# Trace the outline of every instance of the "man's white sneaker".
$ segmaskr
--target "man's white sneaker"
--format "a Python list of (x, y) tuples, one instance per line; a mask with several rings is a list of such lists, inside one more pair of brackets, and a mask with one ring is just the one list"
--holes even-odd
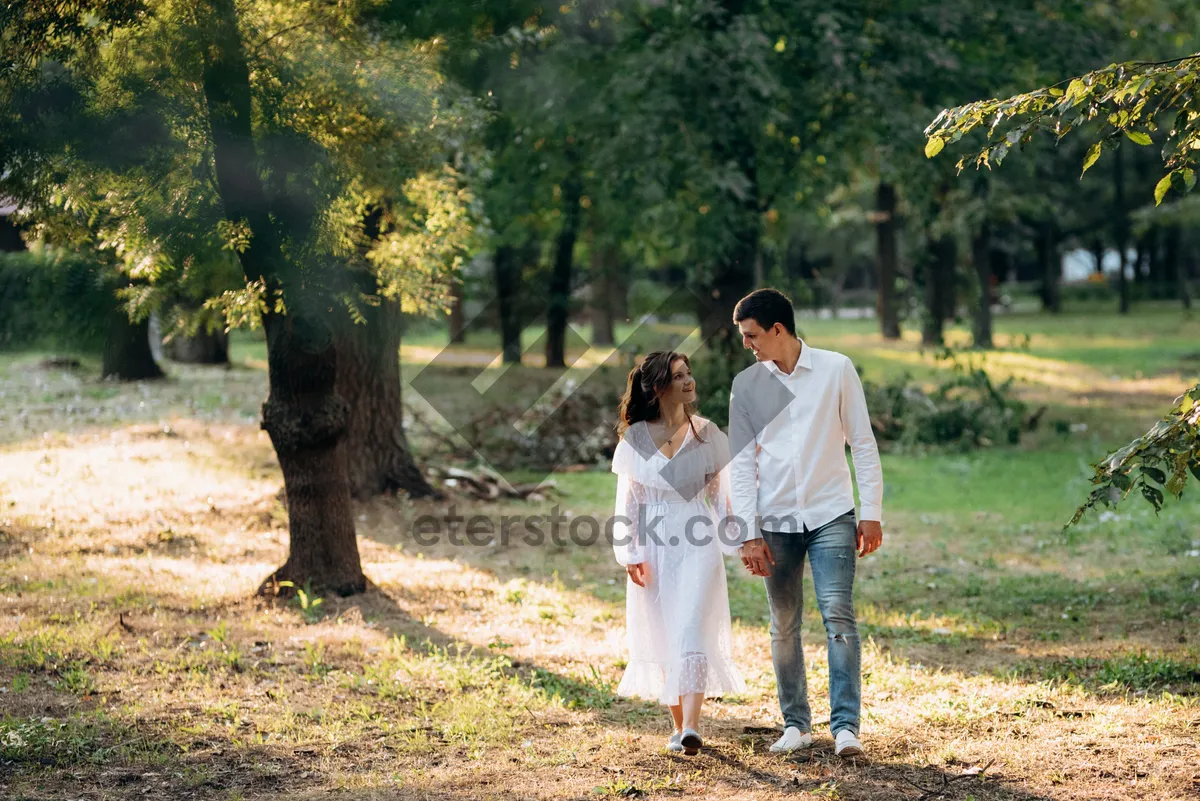
[(813, 743), (813, 739), (810, 733), (803, 733), (796, 727), (790, 726), (785, 729), (783, 736), (773, 744), (771, 745), (769, 751), (777, 753), (785, 753), (807, 748), (811, 747)]
[(850, 730), (846, 729), (839, 732), (835, 735), (835, 754), (842, 757), (849, 757), (862, 756), (864, 752), (863, 746), (856, 736)]

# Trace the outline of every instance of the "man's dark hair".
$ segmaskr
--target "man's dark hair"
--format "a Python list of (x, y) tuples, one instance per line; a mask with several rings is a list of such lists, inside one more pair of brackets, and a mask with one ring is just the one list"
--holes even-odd
[(777, 323), (781, 323), (789, 334), (796, 337), (795, 318), (795, 310), (790, 300), (781, 292), (772, 288), (762, 288), (754, 291), (740, 300), (734, 309), (734, 322), (741, 322), (753, 319), (765, 330), (769, 330)]

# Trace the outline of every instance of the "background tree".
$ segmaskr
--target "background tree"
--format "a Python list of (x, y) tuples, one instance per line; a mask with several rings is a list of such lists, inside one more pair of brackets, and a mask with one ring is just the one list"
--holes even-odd
[[(5, 188), (31, 197), (55, 175), (83, 174), (129, 205), (121, 214), (120, 249), (141, 268), (151, 284), (165, 276), (193, 277), (218, 259), (188, 257), (223, 249), (237, 258), (243, 282), (210, 302), (233, 322), (262, 322), (267, 341), (271, 393), (263, 407), (263, 425), (278, 453), (288, 498), (291, 548), (287, 563), (272, 577), (346, 593), (365, 588), (355, 540), (344, 439), (352, 409), (337, 391), (340, 324), (364, 294), (345, 268), (360, 234), (370, 190), (437, 161), (412, 156), (429, 153), (428, 121), (435, 109), (429, 70), (421, 66), (420, 55), (382, 29), (368, 30), (359, 8), (305, 4), (282, 7), (216, 1), (195, 7), (164, 3), (83, 30), (75, 39), (53, 36), (54, 48), (32, 47), (27, 68), (7, 73), (4, 91), (35, 113), (7, 116), (5, 144)], [(15, 41), (32, 40), (60, 22), (52, 11), (31, 4), (13, 13), (5, 33)], [(97, 118), (97, 126), (59, 125), (64, 108)], [(118, 139), (137, 120), (136, 137)], [(50, 70), (32, 59), (54, 57)], [(371, 70), (355, 67), (368, 54)], [(395, 368), (398, 353), (393, 348), (387, 361)], [(377, 297), (381, 283), (371, 285), (369, 297)]]
[[(1105, 150), (1116, 150), (1129, 143), (1144, 147), (1153, 145), (1157, 136), (1166, 172), (1152, 190), (1156, 206), (1173, 191), (1187, 194), (1195, 185), (1200, 152), (1200, 53), (1156, 61), (1130, 61), (1117, 63), (1047, 87), (1001, 99), (982, 100), (942, 111), (927, 128), (926, 155), (932, 158), (949, 145), (980, 129), (986, 130), (986, 142), (958, 161), (959, 170), (973, 161), (976, 166), (1000, 166), (1012, 147), (1029, 143), (1039, 132), (1053, 132), (1058, 140), (1079, 129), (1092, 141), (1081, 164), (1084, 174), (1096, 164)], [(1095, 466), (1094, 491), (1068, 525), (1078, 522), (1087, 510), (1099, 504), (1115, 504), (1135, 488), (1158, 510), (1167, 492), (1180, 498), (1189, 472), (1200, 478), (1200, 429), (1196, 422), (1200, 386), (1184, 394), (1163, 421)], [(1126, 282), (1124, 179), (1123, 160), (1114, 159), (1114, 190), (1121, 222), (1116, 224), (1116, 243), (1121, 253), (1120, 282)], [(1197, 21), (1194, 5), (1157, 8), (1160, 15), (1168, 10), (1180, 20)], [(1187, 50), (1200, 44), (1194, 37), (1179, 36), (1174, 47)], [(1128, 307), (1128, 286), (1122, 288), (1122, 310)]]

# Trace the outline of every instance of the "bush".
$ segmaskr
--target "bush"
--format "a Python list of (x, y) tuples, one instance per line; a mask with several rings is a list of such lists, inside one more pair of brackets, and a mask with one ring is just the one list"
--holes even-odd
[(63, 348), (81, 351), (97, 351), (103, 347), (109, 315), (118, 303), (112, 271), (92, 255), (45, 248), (30, 251), (0, 253), (0, 349), (17, 349), (38, 346)]
[(1037, 417), (1028, 418), (1025, 404), (1013, 395), (1011, 378), (997, 387), (983, 368), (954, 361), (954, 375), (931, 392), (926, 392), (907, 375), (888, 384), (863, 383), (875, 433), (882, 447), (904, 448), (939, 447), (967, 450), (1003, 443), (1018, 444), (1022, 432), (1035, 425)]
[[(1114, 307), (1119, 303), (1119, 287), (1115, 277), (1109, 276), (1104, 282), (1084, 282), (1065, 284), (1060, 287), (1060, 299), (1065, 306), (1077, 306), (1110, 305)], [(1174, 281), (1139, 282), (1131, 281), (1129, 288), (1131, 302), (1154, 301), (1180, 301), (1179, 284)]]

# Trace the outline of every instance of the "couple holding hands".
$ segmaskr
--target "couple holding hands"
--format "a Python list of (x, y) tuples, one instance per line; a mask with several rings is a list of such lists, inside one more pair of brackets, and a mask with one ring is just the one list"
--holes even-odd
[[(881, 546), (882, 472), (861, 383), (851, 361), (842, 354), (811, 348), (796, 336), (794, 306), (780, 291), (762, 288), (741, 299), (733, 313), (745, 346), (758, 361), (734, 378), (730, 398), (729, 435), (692, 411), (697, 397), (688, 357), (669, 351), (652, 352), (631, 372), (619, 412), (619, 440), (611, 468), (618, 476), (614, 544), (617, 560), (626, 567), (628, 663), (617, 694), (660, 701), (669, 707), (674, 726), (667, 750), (692, 755), (701, 750), (700, 719), (704, 699), (744, 691), (744, 683), (732, 657), (731, 623), (722, 551), (738, 554), (749, 573), (764, 578), (769, 603), (772, 658), (785, 730), (770, 751), (790, 752), (813, 745), (801, 634), (803, 569), (806, 556), (811, 564), (815, 593), (827, 633), (832, 731), (838, 756), (860, 756), (861, 650), (852, 599), (856, 560)], [(851, 475), (844, 452), (849, 444), (862, 505), (857, 517)], [(691, 531), (700, 522), (721, 532), (697, 541)]]

